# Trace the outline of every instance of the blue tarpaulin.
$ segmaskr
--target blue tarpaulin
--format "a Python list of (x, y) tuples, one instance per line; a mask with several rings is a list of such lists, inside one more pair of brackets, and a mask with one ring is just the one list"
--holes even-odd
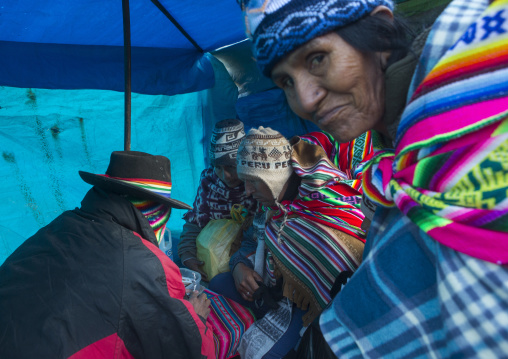
[[(101, 174), (105, 172), (112, 151), (123, 149), (123, 93), (103, 90), (55, 90), (0, 87), (0, 177), (3, 181), (0, 196), (0, 264), (26, 239), (63, 212), (80, 206), (80, 202), (85, 194), (91, 187), (79, 177), (78, 170)], [(198, 184), (200, 172), (206, 165), (206, 151), (209, 139), (205, 139), (205, 130), (221, 119), (235, 116), (236, 87), (225, 70), (216, 73), (216, 84), (212, 89), (172, 96), (132, 94), (132, 149), (166, 156), (170, 159), (173, 185), (172, 197), (192, 205)], [(183, 224), (183, 210), (173, 210), (168, 226), (177, 241)]]
[[(4, 0), (0, 4), (0, 85), (27, 88), (66, 89), (98, 89), (124, 91), (124, 70), (122, 1), (100, 0), (79, 1), (71, 0)], [(213, 85), (213, 69), (204, 53), (245, 39), (239, 7), (235, 0), (205, 1), (160, 0), (160, 4), (175, 20), (202, 51), (197, 48), (169, 19), (151, 0), (130, 0), (132, 63), (132, 91), (143, 94), (168, 95), (191, 92), (209, 88)]]
[[(74, 1), (5, 0), (0, 3), (0, 175), (3, 181), (0, 196), (0, 264), (25, 240), (64, 211), (80, 206), (80, 201), (91, 186), (82, 181), (78, 174), (79, 170), (104, 174), (112, 151), (123, 149), (124, 131), (124, 89), (122, 14), (121, 1)], [(233, 70), (206, 52), (244, 38), (241, 14), (236, 1), (160, 1), (205, 53), (199, 51), (150, 0), (131, 0), (132, 68), (132, 134), (131, 149), (167, 156), (172, 162), (173, 197), (190, 204), (194, 201), (201, 171), (208, 165), (207, 156), (211, 130), (216, 122), (228, 118), (240, 118), (248, 128), (261, 125), (269, 126), (289, 137), (307, 132), (311, 129), (290, 111), (280, 90), (275, 89), (268, 79), (257, 81), (251, 87), (244, 78), (260, 78), (260, 74), (250, 75), (256, 68), (254, 63), (245, 64), (252, 56), (247, 54)], [(183, 210), (174, 210), (168, 224), (176, 243), (183, 225)], [(239, 89), (250, 93), (239, 99)]]

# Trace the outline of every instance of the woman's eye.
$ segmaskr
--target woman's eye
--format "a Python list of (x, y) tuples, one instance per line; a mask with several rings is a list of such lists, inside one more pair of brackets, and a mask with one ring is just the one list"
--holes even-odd
[(289, 88), (293, 87), (294, 84), (293, 79), (292, 79), (288, 77), (286, 78), (282, 81), (282, 88)]
[(310, 65), (311, 69), (312, 69), (320, 65), (322, 62), (324, 58), (324, 55), (317, 55), (313, 57), (312, 56), (310, 63)]

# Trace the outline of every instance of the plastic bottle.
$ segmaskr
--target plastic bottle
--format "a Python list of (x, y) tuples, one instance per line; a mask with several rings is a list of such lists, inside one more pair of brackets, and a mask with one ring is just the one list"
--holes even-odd
[(159, 248), (172, 260), (173, 260), (172, 241), (170, 228), (166, 228), (162, 239), (159, 245)]

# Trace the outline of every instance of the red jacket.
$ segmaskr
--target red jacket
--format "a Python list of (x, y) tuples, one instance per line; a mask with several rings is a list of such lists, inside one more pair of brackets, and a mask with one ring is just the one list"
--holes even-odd
[(155, 236), (146, 219), (130, 202), (119, 196), (93, 188), (83, 199), (81, 208), (65, 212), (22, 244), (0, 267), (0, 358), (215, 358), (215, 352), (212, 331), (196, 313), (190, 303), (183, 299), (185, 292), (178, 267), (157, 248)]

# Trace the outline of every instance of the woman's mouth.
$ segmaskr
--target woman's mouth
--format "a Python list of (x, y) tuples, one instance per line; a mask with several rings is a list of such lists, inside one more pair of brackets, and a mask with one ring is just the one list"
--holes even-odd
[(320, 127), (329, 125), (333, 120), (339, 111), (340, 111), (345, 107), (343, 106), (338, 106), (329, 110), (321, 111), (317, 113), (314, 117), (315, 123)]

